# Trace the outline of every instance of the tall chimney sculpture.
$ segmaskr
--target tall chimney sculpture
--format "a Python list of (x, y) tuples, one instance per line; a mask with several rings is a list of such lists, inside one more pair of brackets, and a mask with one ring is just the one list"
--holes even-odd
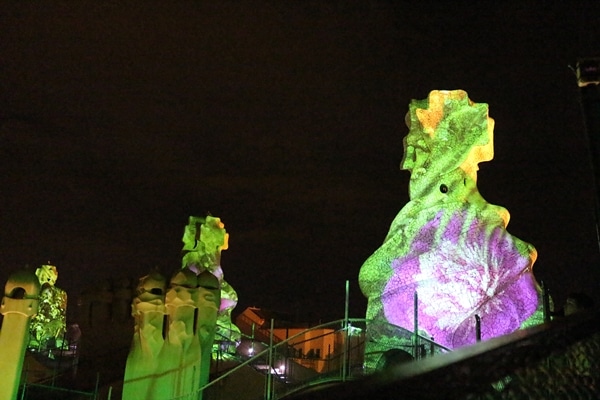
[(15, 400), (17, 397), (25, 353), (29, 339), (29, 327), (33, 316), (37, 313), (39, 304), (40, 284), (37, 276), (31, 271), (23, 269), (17, 271), (10, 276), (6, 284), (1, 306), (1, 312), (4, 317), (0, 334), (0, 373), (0, 399)]
[(366, 350), (365, 368), (376, 368), (377, 358), (368, 356), (411, 345), (389, 331), (391, 325), (413, 331), (417, 314), (419, 333), (450, 349), (476, 343), (476, 315), (480, 318), (482, 340), (509, 333), (523, 327), (543, 322), (541, 290), (531, 271), (538, 254), (533, 246), (509, 234), (506, 229), (510, 215), (505, 208), (488, 203), (477, 190), (478, 163), (493, 159), (493, 136), (494, 120), (488, 116), (488, 104), (472, 102), (463, 90), (442, 91), (434, 90), (423, 100), (412, 100), (406, 120), (409, 130), (404, 140), (404, 156), (400, 168), (410, 171), (409, 193), (410, 199), (393, 221), (383, 244), (364, 262), (359, 274), (359, 282), (362, 292), (368, 299), (367, 316), (370, 335)]

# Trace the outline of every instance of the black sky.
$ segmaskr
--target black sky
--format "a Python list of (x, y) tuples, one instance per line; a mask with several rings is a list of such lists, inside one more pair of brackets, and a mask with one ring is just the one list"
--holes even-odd
[(36, 2), (6, 1), (0, 5), (0, 245), (3, 283), (9, 271), (25, 264), (36, 266), (49, 260), (59, 268), (58, 284), (74, 298), (80, 290), (110, 277), (139, 277), (157, 265), (168, 275), (180, 267), (181, 238), (188, 216), (209, 213), (222, 218), (230, 235), (230, 249), (222, 253), (225, 276), (241, 297), (237, 312), (249, 304), (293, 312), (299, 309), (324, 319), (343, 317), (345, 280), (350, 280), (352, 316), (361, 317), (366, 304), (356, 283), (361, 263), (380, 245), (395, 214), (406, 204), (408, 173), (399, 170), (405, 126), (403, 120), (411, 98), (424, 98), (433, 89), (465, 89), (474, 101), (488, 103), (495, 122), (495, 160), (480, 165), (479, 189), (488, 202), (506, 207), (512, 215), (508, 231), (538, 248), (535, 276), (546, 283), (559, 304), (570, 290), (597, 291), (600, 269), (593, 215), (594, 190), (577, 84), (571, 69), (579, 57), (599, 55), (600, 3), (596, 1), (549, 4), (538, 1), (502, 2), (335, 2), (227, 1), (223, 2), (61, 1)]

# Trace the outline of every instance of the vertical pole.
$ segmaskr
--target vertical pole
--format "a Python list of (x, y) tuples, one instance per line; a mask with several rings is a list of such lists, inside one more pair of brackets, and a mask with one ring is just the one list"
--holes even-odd
[(544, 281), (543, 280), (541, 283), (542, 288), (543, 304), (543, 318), (545, 323), (547, 323), (551, 321), (549, 293), (548, 289)]
[(344, 315), (345, 325), (348, 326), (349, 314), (349, 280), (346, 280), (345, 287), (345, 313)]
[(273, 336), (274, 324), (274, 320), (272, 317), (270, 327), (270, 339), (269, 343), (268, 362), (267, 384), (266, 387), (265, 400), (272, 400), (272, 380), (273, 358)]
[(345, 303), (344, 326), (344, 347), (342, 363), (342, 382), (346, 381), (348, 365), (349, 336), (349, 280), (346, 280), (345, 289)]
[(327, 365), (327, 372), (330, 372), (331, 368), (331, 346), (332, 345), (328, 344), (328, 348)]
[(96, 400), (98, 399), (99, 383), (99, 373), (98, 371), (96, 378), (96, 380), (94, 392), (94, 400)]
[(414, 293), (414, 324), (413, 343), (414, 347), (413, 348), (413, 355), (415, 359), (419, 359), (419, 353), (418, 348), (419, 344), (418, 329), (418, 295), (416, 291)]
[(475, 316), (476, 324), (476, 341), (479, 342), (481, 341), (481, 320), (480, 316), (476, 314)]
[(250, 357), (253, 357), (254, 355), (254, 347), (255, 329), (255, 324), (253, 321), (252, 325), (252, 329), (251, 344), (251, 349), (250, 347), (251, 352)]
[(221, 342), (219, 339), (217, 347), (217, 351), (215, 363), (215, 374), (218, 375), (219, 369), (219, 361), (221, 357)]
[(21, 400), (24, 400), (25, 398), (26, 391), (28, 379), (28, 363), (27, 366), (25, 370), (25, 378), (23, 381), (21, 396)]
[[(55, 385), (55, 380), (58, 373), (57, 372), (57, 364), (55, 363), (54, 362), (52, 375), (51, 386), (54, 387)], [(48, 352), (49, 355), (53, 354), (52, 353), (52, 349), (49, 349)]]
[(593, 182), (595, 189), (595, 212), (597, 241), (600, 251), (600, 74), (600, 58), (583, 58), (577, 61), (576, 69), (577, 81), (580, 91), (581, 101), (581, 105), (583, 113), (585, 130), (593, 176)]

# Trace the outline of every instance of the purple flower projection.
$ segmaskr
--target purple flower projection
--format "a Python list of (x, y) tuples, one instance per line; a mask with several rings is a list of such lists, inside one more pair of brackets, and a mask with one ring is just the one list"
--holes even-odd
[(473, 102), (463, 90), (433, 90), (425, 100), (411, 100), (406, 120), (409, 131), (403, 140), (404, 152), (401, 168), (410, 172), (409, 191), (410, 200), (395, 217), (382, 244), (363, 264), (359, 273), (359, 282), (362, 292), (368, 300), (366, 315), (371, 338), (365, 345), (365, 369), (378, 369), (380, 355), (389, 350), (414, 345), (411, 341), (383, 328), (390, 324), (412, 331), (415, 327), (415, 292), (417, 296), (418, 334), (430, 337), (439, 344), (452, 349), (476, 343), (476, 316), (480, 317), (481, 339), (486, 340), (542, 322), (541, 290), (532, 273), (532, 268), (537, 256), (535, 247), (506, 232), (510, 214), (502, 207), (488, 203), (477, 190), (478, 163), (492, 160), (494, 155), (493, 138), (494, 120), (488, 116), (488, 104)]
[(381, 297), (386, 318), (392, 324), (405, 327), (413, 327), (414, 315), (414, 293), (418, 292), (418, 306), (419, 328), (424, 330), (438, 343), (450, 348), (455, 348), (474, 343), (476, 338), (475, 315), (481, 317), (481, 335), (483, 339), (490, 338), (515, 331), (538, 307), (536, 284), (530, 268), (531, 262), (530, 256), (518, 250), (524, 243), (508, 233), (502, 225), (491, 224), (473, 213), (473, 208), (466, 205), (458, 210), (440, 210), (433, 219), (424, 224), (415, 236), (407, 254), (392, 261), (392, 275), (385, 287)]

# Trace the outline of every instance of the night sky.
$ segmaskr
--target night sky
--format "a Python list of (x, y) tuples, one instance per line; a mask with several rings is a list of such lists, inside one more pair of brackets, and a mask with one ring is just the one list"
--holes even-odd
[(600, 260), (594, 222), (594, 189), (579, 92), (572, 69), (579, 57), (600, 55), (600, 2), (521, 2), (283, 1), (82, 1), (4, 2), (0, 6), (0, 246), (2, 283), (14, 268), (51, 262), (59, 268), (58, 283), (74, 301), (80, 291), (110, 279), (139, 278), (157, 265), (167, 276), (180, 267), (183, 230), (189, 215), (221, 217), (230, 236), (230, 248), (222, 253), (225, 277), (241, 298), (234, 314), (251, 305), (327, 320), (343, 318), (345, 281), (350, 280), (350, 316), (363, 317), (366, 304), (357, 284), (359, 267), (382, 242), (393, 218), (408, 200), (408, 172), (399, 169), (408, 103), (436, 89), (465, 89), (473, 101), (488, 103), (495, 125), (495, 159), (480, 165), (479, 190), (488, 202), (506, 207), (511, 214), (508, 232), (534, 245), (540, 254), (533, 270), (539, 282), (543, 280), (560, 306), (568, 292), (579, 290), (593, 295), (600, 282)]

